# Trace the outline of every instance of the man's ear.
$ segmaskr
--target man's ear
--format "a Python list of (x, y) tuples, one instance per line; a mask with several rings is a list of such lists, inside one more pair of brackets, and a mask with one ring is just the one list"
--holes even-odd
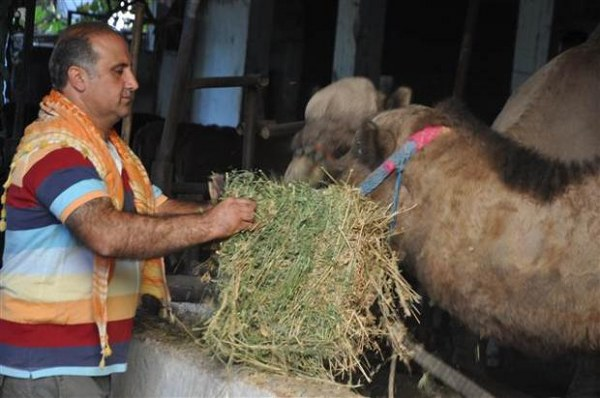
[(86, 71), (84, 68), (74, 65), (69, 67), (67, 72), (68, 80), (68, 84), (73, 87), (76, 91), (81, 92), (85, 90), (87, 82), (88, 76)]

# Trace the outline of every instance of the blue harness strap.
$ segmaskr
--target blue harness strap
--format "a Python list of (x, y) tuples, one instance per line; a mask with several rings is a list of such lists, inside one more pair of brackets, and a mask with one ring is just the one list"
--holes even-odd
[[(407, 162), (417, 151), (417, 144), (413, 141), (409, 141), (397, 150), (376, 169), (367, 176), (360, 186), (360, 191), (362, 195), (368, 195), (380, 185), (393, 171), (397, 172), (392, 211), (396, 212), (399, 205), (399, 197), (403, 172)], [(396, 223), (395, 216), (390, 223), (390, 230), (394, 230)]]
[[(397, 176), (394, 193), (394, 197), (392, 211), (396, 212), (399, 205), (399, 197), (402, 180), (402, 175), (406, 164), (417, 151), (422, 149), (442, 133), (448, 129), (443, 126), (428, 126), (423, 129), (411, 135), (405, 143), (372, 172), (367, 177), (360, 185), (360, 191), (362, 195), (368, 195), (378, 187), (392, 172), (397, 171)], [(392, 218), (391, 229), (395, 228), (396, 218)]]
[(401, 176), (405, 166), (408, 161), (417, 150), (417, 146), (413, 141), (409, 141), (397, 150), (372, 172), (366, 178), (360, 185), (360, 192), (364, 195), (368, 195), (378, 187), (393, 171), (397, 171), (398, 175)]

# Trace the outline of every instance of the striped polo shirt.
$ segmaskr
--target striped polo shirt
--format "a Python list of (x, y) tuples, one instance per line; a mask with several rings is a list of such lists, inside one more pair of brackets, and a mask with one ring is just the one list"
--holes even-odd
[[(141, 274), (140, 261), (118, 259), (108, 286), (108, 333), (113, 354), (106, 358), (105, 368), (98, 367), (101, 358), (98, 330), (93, 318), (91, 297), (94, 254), (83, 245), (63, 223), (75, 209), (94, 198), (108, 197), (107, 188), (90, 161), (74, 148), (54, 148), (34, 152), (16, 166), (11, 183), (7, 190), (5, 246), (0, 274), (0, 374), (20, 378), (35, 378), (59, 375), (99, 376), (126, 371), (128, 346), (132, 335), (133, 318), (137, 307)], [(134, 212), (133, 196), (125, 169), (121, 173), (125, 194), (124, 211)], [(167, 199), (158, 188), (153, 188), (158, 205)]]

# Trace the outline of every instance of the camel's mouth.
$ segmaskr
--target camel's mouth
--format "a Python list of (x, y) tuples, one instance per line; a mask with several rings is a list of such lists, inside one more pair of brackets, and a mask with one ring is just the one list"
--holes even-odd
[(295, 181), (304, 181), (308, 183), (312, 186), (318, 186), (323, 180), (325, 176), (322, 166), (309, 156), (301, 155), (293, 158), (286, 170), (284, 176), (284, 180), (288, 182)]

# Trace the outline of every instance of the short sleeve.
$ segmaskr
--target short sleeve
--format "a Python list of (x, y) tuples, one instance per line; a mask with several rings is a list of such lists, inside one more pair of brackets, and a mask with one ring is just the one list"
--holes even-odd
[(72, 148), (61, 148), (54, 150), (35, 162), (24, 176), (23, 181), (24, 188), (31, 192), (40, 204), (49, 209), (54, 216), (64, 222), (71, 213), (80, 206), (93, 199), (100, 197), (108, 197), (108, 192), (105, 184), (98, 174), (92, 163), (79, 152)]

